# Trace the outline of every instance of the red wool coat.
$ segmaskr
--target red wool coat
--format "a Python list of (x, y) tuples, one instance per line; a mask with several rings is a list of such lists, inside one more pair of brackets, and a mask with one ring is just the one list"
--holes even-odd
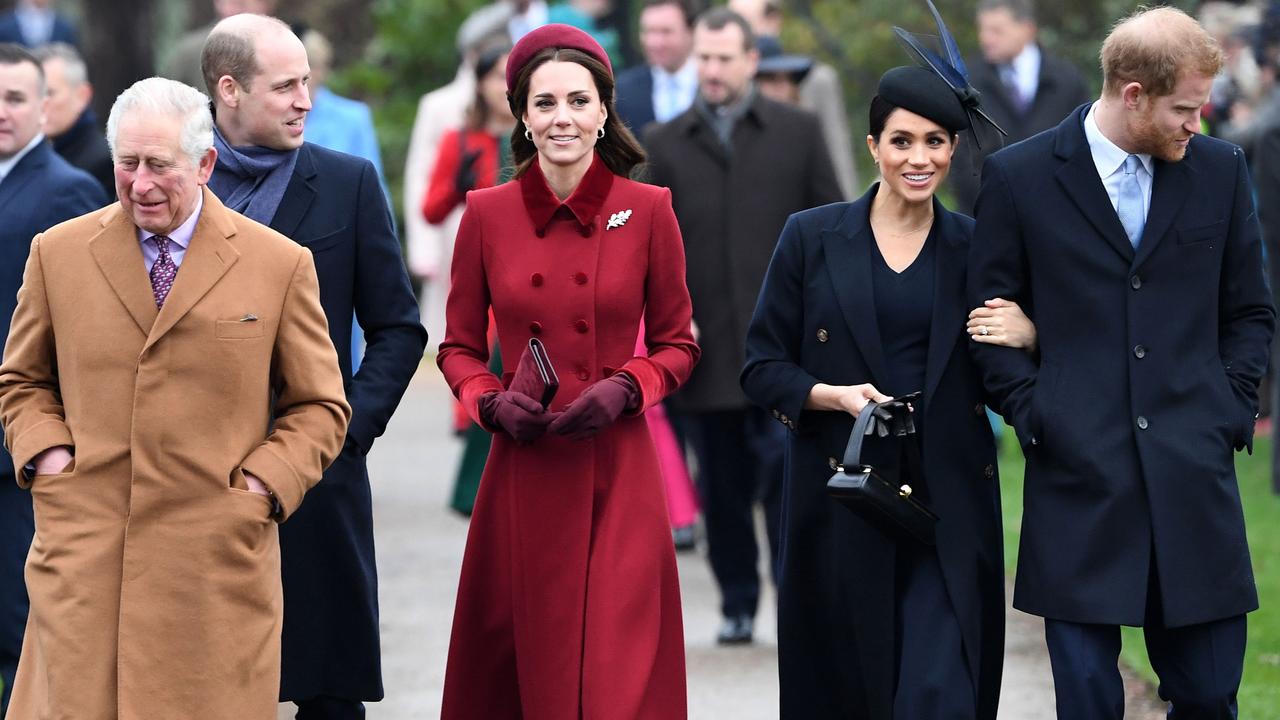
[[(685, 667), (678, 579), (657, 458), (642, 415), (629, 413), (591, 440), (577, 442), (550, 435), (522, 447), (501, 432), (495, 436), (472, 519), (463, 565), (447, 667), (442, 716), (445, 720), (565, 720), (677, 720), (686, 717)], [(550, 409), (561, 411), (588, 386), (616, 372), (628, 373), (641, 391), (641, 412), (675, 390), (689, 375), (700, 354), (691, 334), (691, 306), (685, 282), (683, 247), (668, 191), (617, 177), (597, 158), (574, 194), (562, 204), (550, 190), (536, 163), (518, 182), (470, 193), (455, 248), (445, 336), (437, 360), (451, 388), (475, 420), (479, 396), (502, 389), (505, 383), (487, 370), (486, 328), (491, 304), (501, 345), (514, 362), (532, 335), (542, 339), (562, 384)], [(633, 348), (643, 315), (649, 357), (635, 357)], [(629, 211), (627, 222), (609, 229), (610, 216)]]

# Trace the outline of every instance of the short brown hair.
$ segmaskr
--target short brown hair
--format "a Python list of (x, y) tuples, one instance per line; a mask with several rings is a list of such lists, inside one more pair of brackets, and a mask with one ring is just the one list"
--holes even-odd
[[(256, 59), (256, 44), (262, 25), (273, 24), (291, 33), (290, 25), (274, 17), (249, 15), (245, 14), (224, 19), (211, 31), (203, 47), (201, 55), (201, 71), (209, 96), (217, 103), (217, 83), (222, 76), (229, 76), (248, 91), (252, 80), (262, 70)], [(249, 23), (262, 23), (257, 27), (245, 27)]]
[(1172, 94), (1182, 73), (1193, 72), (1207, 76), (1216, 76), (1225, 61), (1220, 46), (1196, 21), (1181, 10), (1166, 7), (1140, 9), (1117, 23), (1102, 45), (1100, 54), (1104, 83), (1104, 94), (1117, 95), (1127, 83), (1138, 82), (1149, 95), (1166, 96)]
[(607, 113), (604, 127), (605, 135), (597, 141), (594, 151), (614, 174), (629, 178), (634, 168), (645, 161), (645, 154), (639, 143), (615, 111), (613, 76), (601, 62), (587, 53), (571, 48), (546, 47), (539, 51), (523, 65), (516, 77), (514, 91), (509, 97), (511, 110), (517, 121), (511, 137), (511, 146), (516, 167), (515, 177), (521, 177), (537, 159), (537, 147), (524, 135), (526, 128), (522, 120), (526, 110), (532, 75), (537, 68), (549, 61), (572, 62), (585, 67), (591, 74), (601, 101)]

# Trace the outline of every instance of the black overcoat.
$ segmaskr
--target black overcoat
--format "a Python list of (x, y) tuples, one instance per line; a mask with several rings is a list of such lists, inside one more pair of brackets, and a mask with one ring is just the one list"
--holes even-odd
[[(426, 339), (387, 204), (375, 170), (369, 161), (307, 143), (301, 147), (295, 170), (270, 227), (312, 250), (331, 338), (336, 348), (352, 416), (343, 450), (289, 521), (280, 526), (285, 611), (283, 635), (282, 700), (305, 699), (320, 695), (376, 701), (383, 697), (380, 665), (377, 590), (370, 487), (365, 458), (375, 439), (383, 433), (422, 357)], [(353, 377), (350, 353), (353, 311), (364, 332), (367, 348), (358, 372)]]
[(645, 139), (650, 158), (649, 181), (670, 188), (685, 247), (688, 285), (703, 355), (687, 384), (671, 399), (676, 408), (689, 412), (745, 409), (749, 404), (738, 383), (747, 328), (764, 276), (783, 225), (792, 213), (843, 199), (816, 116), (805, 111), (755, 95), (744, 117), (735, 126), (730, 149), (726, 149), (695, 106), (667, 124), (653, 126)]
[(1251, 445), (1260, 379), (1267, 365), (1275, 315), (1262, 267), (1258, 224), (1242, 150), (1217, 139), (1195, 135), (1182, 162), (1155, 161), (1151, 205), (1137, 252), (1133, 249), (1103, 186), (1083, 130), (1086, 103), (1054, 129), (995, 154), (986, 162), (970, 267), (970, 301), (999, 296), (1016, 300), (1032, 315), (1038, 329), (1039, 357), (991, 346), (973, 346), (988, 388), (1016, 429), (1027, 459), (1023, 519), (1014, 606), (1035, 615), (1081, 623), (1143, 625), (1154, 560), (1166, 626), (1176, 627), (1234, 616), (1256, 609), (1258, 603), (1231, 451)]
[[(980, 57), (971, 59), (968, 65), (971, 85), (982, 94), (983, 110), (1008, 134), (1004, 139), (1004, 145), (1011, 145), (1056, 126), (1079, 105), (1089, 99), (1089, 89), (1080, 71), (1069, 61), (1041, 48), (1041, 62), (1036, 95), (1025, 112), (1019, 112), (1000, 76), (998, 68)], [(957, 150), (949, 182), (955, 196), (957, 211), (971, 214), (979, 189), (979, 169), (986, 156), (999, 149), (999, 145), (979, 150), (965, 141)]]
[[(802, 409), (813, 384), (884, 384), (889, 358), (885, 357), (873, 298), (869, 209), (878, 185), (857, 201), (829, 205), (792, 216), (781, 235), (750, 326), (742, 386), (751, 399), (788, 424), (779, 600), (779, 656), (783, 719), (890, 719), (895, 681), (895, 542), (827, 496), (825, 486), (848, 441), (854, 419), (846, 413)], [(998, 482), (995, 449), (978, 372), (966, 348), (964, 275), (973, 220), (946, 210), (935, 200), (937, 272), (923, 399), (916, 411), (922, 415), (924, 473), (932, 507), (939, 516), (937, 548), (944, 579), (961, 628), (967, 660), (973, 670), (980, 718), (995, 718), (1003, 658), (1003, 570)], [(888, 448), (868, 440), (870, 453)]]

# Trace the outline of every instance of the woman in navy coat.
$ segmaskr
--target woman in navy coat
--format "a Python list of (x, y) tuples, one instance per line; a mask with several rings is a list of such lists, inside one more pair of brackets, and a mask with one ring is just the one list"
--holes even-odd
[[(937, 76), (923, 68), (897, 68), (886, 73), (871, 105), (868, 144), (884, 179), (855, 202), (828, 205), (791, 216), (780, 237), (749, 329), (742, 385), (747, 394), (788, 426), (779, 602), (781, 717), (785, 719), (864, 719), (995, 718), (1003, 651), (1003, 569), (996, 453), (978, 372), (966, 349), (965, 263), (974, 221), (946, 210), (932, 195), (947, 175), (959, 132), (969, 126), (961, 99)], [(843, 454), (855, 417), (866, 403), (916, 391), (924, 393), (914, 406), (924, 472), (910, 482), (939, 516), (936, 547), (889, 536), (827, 496), (825, 485)], [(1015, 304), (995, 300), (973, 313), (974, 340), (1018, 347), (1034, 345), (1034, 329)], [(883, 466), (898, 456), (900, 439), (870, 439), (863, 460)]]

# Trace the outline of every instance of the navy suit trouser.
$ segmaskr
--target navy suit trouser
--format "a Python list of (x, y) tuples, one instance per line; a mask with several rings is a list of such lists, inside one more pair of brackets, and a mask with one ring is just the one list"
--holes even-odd
[(769, 541), (770, 565), (773, 577), (777, 579), (783, 455), (786, 441), (785, 428), (761, 409), (751, 407), (746, 409), (691, 413), (682, 416), (698, 461), (697, 483), (702, 506), (710, 563), (721, 593), (721, 610), (724, 617), (754, 616), (758, 606), (761, 584), (758, 570), (759, 554), (757, 546), (753, 508), (757, 499), (763, 504)]
[[(1237, 693), (1242, 676), (1248, 624), (1244, 615), (1176, 628), (1165, 627), (1161, 613), (1158, 585), (1152, 574), (1143, 636), (1151, 664), (1159, 679), (1158, 695), (1170, 705), (1169, 720), (1235, 720), (1237, 716)], [(1046, 637), (1051, 662), (1059, 720), (1121, 720), (1124, 716), (1124, 687), (1117, 665), (1121, 646), (1120, 627), (1113, 625), (1088, 624), (1045, 619)]]
[(366, 715), (364, 706), (362, 702), (326, 696), (323, 696), (302, 701), (295, 701), (298, 711), (295, 716), (295, 720), (363, 720)]
[[(0, 679), (4, 686), (3, 697), (0, 701), (0, 716), (8, 704), (19, 658), (28, 614), (28, 601), (24, 578), (24, 567), (34, 532), (32, 501), (29, 492), (17, 486), (11, 466), (0, 468)], [(9, 455), (0, 453), (7, 464)]]

